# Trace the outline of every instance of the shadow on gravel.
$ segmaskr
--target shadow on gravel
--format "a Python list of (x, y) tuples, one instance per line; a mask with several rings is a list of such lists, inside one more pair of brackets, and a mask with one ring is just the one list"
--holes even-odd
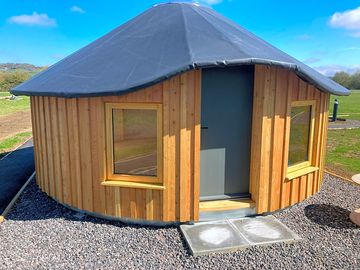
[(335, 205), (321, 204), (312, 204), (305, 207), (304, 211), (307, 218), (313, 222), (323, 226), (326, 226), (337, 229), (356, 229), (356, 227), (349, 218), (350, 211)]
[(61, 219), (73, 222), (81, 222), (79, 223), (87, 222), (95, 224), (100, 224), (115, 226), (121, 228), (145, 229), (154, 230), (168, 228), (176, 228), (179, 226), (173, 225), (162, 225), (156, 226), (135, 224), (130, 222), (115, 220), (109, 220), (88, 215), (84, 213), (73, 210), (59, 203), (40, 190), (33, 179), (24, 191), (17, 202), (8, 215), (6, 219), (10, 221), (31, 221), (38, 220)]

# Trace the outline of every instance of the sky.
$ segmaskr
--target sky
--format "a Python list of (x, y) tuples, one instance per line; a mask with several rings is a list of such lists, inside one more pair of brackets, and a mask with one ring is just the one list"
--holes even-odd
[[(352, 73), (360, 68), (360, 0), (304, 0), (300, 1), (278, 0), (198, 0), (201, 4), (209, 6), (275, 46), (328, 76), (342, 70)], [(12, 62), (21, 63), (29, 63), (41, 66), (53, 64), (134, 17), (155, 4), (164, 1), (140, 0), (64, 0), (60, 1), (50, 0), (0, 0), (1, 7), (0, 12), (0, 63)]]

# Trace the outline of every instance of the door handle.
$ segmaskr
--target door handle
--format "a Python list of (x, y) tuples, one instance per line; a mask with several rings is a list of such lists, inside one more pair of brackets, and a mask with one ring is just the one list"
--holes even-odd
[(201, 126), (201, 129), (208, 129), (208, 127), (206, 126)]

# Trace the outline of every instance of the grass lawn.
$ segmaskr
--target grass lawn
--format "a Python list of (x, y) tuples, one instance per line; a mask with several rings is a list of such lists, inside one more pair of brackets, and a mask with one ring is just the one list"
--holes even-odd
[(0, 141), (0, 158), (6, 153), (12, 150), (23, 143), (24, 142), (32, 136), (32, 133), (30, 132), (21, 132), (23, 133), (19, 133), (13, 136)]
[(329, 130), (328, 136), (328, 140), (326, 160), (326, 169), (333, 172), (346, 177), (351, 178), (351, 176), (355, 174), (360, 173), (360, 129), (345, 129), (343, 130)]
[[(349, 129), (345, 130), (328, 130), (328, 140), (326, 160), (326, 169), (338, 174), (349, 178), (353, 175), (360, 172), (360, 129)], [(339, 102), (339, 117), (349, 119), (360, 120), (360, 90), (352, 90), (351, 96), (339, 96), (341, 97), (331, 96), (330, 103), (330, 117), (332, 113), (334, 99), (337, 98)]]
[[(6, 117), (10, 115), (17, 112), (29, 110), (30, 108), (30, 104), (29, 97), (19, 97), (19, 99), (15, 100), (4, 99), (4, 97), (10, 96), (11, 94), (7, 92), (0, 92), (0, 117)], [(0, 141), (0, 158), (6, 153), (12, 150), (17, 147), (23, 143), (32, 136), (32, 132), (18, 132), (17, 134), (6, 138)], [(15, 124), (13, 132), (15, 133), (18, 131), (15, 129), (16, 125)]]
[(337, 98), (339, 102), (338, 113), (338, 117), (349, 119), (351, 119), (360, 120), (360, 90), (353, 90), (350, 92), (352, 92), (350, 96), (341, 96), (337, 97), (332, 95), (330, 99), (330, 111), (329, 116), (332, 116), (333, 106), (335, 97), (336, 98)]
[(6, 92), (0, 92), (0, 116), (8, 115), (9, 114), (24, 110), (30, 109), (30, 101), (29, 97), (25, 96), (18, 97), (18, 98), (19, 99), (15, 100), (4, 99), (4, 97), (12, 95), (10, 93)]

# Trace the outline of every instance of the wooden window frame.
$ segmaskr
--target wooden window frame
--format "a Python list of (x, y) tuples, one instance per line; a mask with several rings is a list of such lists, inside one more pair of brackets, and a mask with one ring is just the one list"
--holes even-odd
[[(287, 167), (287, 174), (289, 175), (297, 171), (304, 170), (312, 166), (313, 148), (314, 131), (315, 123), (316, 100), (304, 100), (300, 101), (295, 101), (291, 102), (290, 111), (291, 112), (292, 107), (311, 106), (311, 114), (309, 138), (308, 151), (308, 160), (306, 161), (301, 162), (294, 165), (291, 165)], [(288, 151), (290, 150), (290, 138), (291, 134), (289, 134)], [(289, 132), (291, 132), (291, 119), (290, 121), (290, 125)]]
[[(122, 181), (128, 182), (148, 183), (153, 184), (161, 184), (163, 181), (163, 168), (162, 141), (163, 143), (162, 134), (162, 104), (148, 103), (105, 103), (105, 112), (106, 154), (106, 162), (107, 180), (102, 184), (106, 185), (106, 182), (110, 182), (119, 181), (120, 186)], [(130, 174), (114, 174), (114, 163), (113, 148), (114, 146), (113, 141), (113, 109), (131, 109), (152, 110), (156, 110), (157, 114), (157, 176), (128, 175)]]

